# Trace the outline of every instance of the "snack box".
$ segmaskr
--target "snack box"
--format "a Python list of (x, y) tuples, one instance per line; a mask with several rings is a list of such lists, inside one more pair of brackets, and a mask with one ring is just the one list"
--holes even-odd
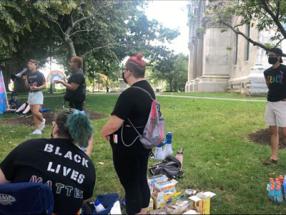
[(215, 193), (209, 192), (201, 192), (197, 194), (197, 195), (189, 197), (190, 201), (191, 199), (192, 208), (196, 210), (201, 214), (210, 214), (210, 199), (216, 195)]
[(156, 183), (164, 182), (168, 181), (168, 177), (164, 175), (156, 175), (158, 176), (154, 176), (148, 179), (148, 183), (150, 190), (151, 193), (153, 193), (154, 185)]
[(176, 180), (172, 179), (173, 180), (162, 182), (158, 182), (154, 183), (154, 191), (160, 192), (173, 189), (174, 187), (175, 189), (175, 187), (178, 182)]

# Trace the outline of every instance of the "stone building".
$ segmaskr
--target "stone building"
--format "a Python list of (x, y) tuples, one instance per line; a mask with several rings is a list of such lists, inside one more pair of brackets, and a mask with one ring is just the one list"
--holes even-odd
[[(189, 0), (189, 53), (188, 76), (188, 80), (185, 87), (185, 92), (220, 92), (229, 91), (238, 92), (251, 95), (263, 94), (267, 92), (267, 87), (264, 80), (263, 71), (269, 67), (265, 50), (251, 44), (241, 36), (236, 34), (231, 30), (219, 24), (204, 24), (204, 17), (208, 0)], [(254, 27), (247, 25), (239, 27), (241, 31), (255, 40), (265, 43), (270, 42), (271, 32), (260, 32)], [(232, 24), (239, 23), (241, 17), (233, 17)], [(281, 48), (285, 47), (284, 43)]]

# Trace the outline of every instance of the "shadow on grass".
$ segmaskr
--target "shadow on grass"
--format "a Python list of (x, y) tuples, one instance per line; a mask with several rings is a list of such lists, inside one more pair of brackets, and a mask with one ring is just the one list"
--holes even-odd
[[(19, 115), (15, 114), (12, 116), (11, 114), (9, 118), (3, 119), (3, 123), (7, 124), (8, 125), (20, 125), (20, 124), (32, 126), (33, 124), (32, 116), (31, 114), (25, 115)], [(101, 119), (106, 117), (106, 115), (92, 111), (87, 111), (89, 116), (91, 120), (96, 120)], [(46, 124), (51, 124), (53, 120), (54, 122), (55, 113), (53, 112), (45, 112), (47, 113), (43, 113), (43, 116), (46, 120)]]
[[(253, 142), (257, 144), (266, 145), (270, 145), (270, 133), (269, 129), (265, 128), (267, 129), (261, 129), (255, 132), (248, 135), (248, 138)], [(279, 148), (282, 149), (286, 148), (286, 140), (283, 134), (281, 129), (279, 132), (280, 141)]]

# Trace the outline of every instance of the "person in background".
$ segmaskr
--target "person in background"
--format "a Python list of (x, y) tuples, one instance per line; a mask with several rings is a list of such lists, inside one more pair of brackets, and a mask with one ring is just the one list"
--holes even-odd
[(81, 111), (83, 110), (84, 102), (86, 98), (86, 84), (84, 74), (82, 70), (83, 62), (82, 58), (77, 56), (71, 58), (70, 63), (71, 75), (66, 83), (64, 80), (59, 80), (55, 81), (55, 83), (59, 83), (66, 87), (66, 92), (64, 97), (65, 101), (69, 101), (69, 107), (72, 108), (77, 109)]
[(28, 99), (28, 103), (30, 106), (33, 118), (34, 124), (36, 129), (34, 130), (32, 134), (37, 135), (41, 135), (42, 133), (43, 128), (44, 130), (46, 120), (44, 119), (42, 114), (40, 111), (40, 109), (43, 104), (44, 99), (42, 90), (46, 88), (46, 83), (44, 75), (40, 72), (38, 70), (38, 63), (35, 59), (30, 59), (27, 64), (28, 71), (27, 75), (24, 75), (23, 78), (25, 80), (25, 84), (28, 90), (29, 90)]
[(17, 100), (17, 96), (16, 92), (12, 92), (11, 95), (11, 96), (8, 102), (9, 104), (9, 109), (15, 111), (21, 106), (21, 105), (18, 99)]
[(279, 128), (282, 128), (283, 134), (286, 137), (286, 66), (282, 64), (282, 56), (283, 54), (281, 49), (277, 48), (272, 48), (268, 53), (268, 61), (272, 66), (265, 71), (264, 72), (265, 80), (268, 87), (267, 103), (265, 113), (265, 120), (270, 129), (271, 135), (271, 150), (272, 152), (270, 158), (268, 158), (262, 163), (265, 165), (278, 164), (279, 135)]
[(131, 125), (131, 122), (136, 128), (142, 134), (150, 113), (152, 101), (151, 97), (155, 100), (155, 95), (153, 90), (149, 83), (145, 79), (145, 63), (141, 54), (135, 54), (128, 59), (122, 76), (125, 82), (131, 87), (122, 92), (117, 101), (114, 109), (109, 120), (102, 129), (101, 133), (103, 138), (109, 140), (112, 148), (113, 156), (113, 161), (116, 172), (125, 191), (126, 207), (127, 214), (133, 214), (140, 213), (145, 214), (149, 205), (150, 197), (150, 192), (147, 180), (147, 173), (148, 161), (150, 150), (145, 149), (139, 139), (138, 135), (135, 130)]
[(88, 138), (92, 136), (92, 128), (87, 116), (82, 112), (75, 110), (62, 111), (57, 115), (53, 124), (52, 131), (50, 139), (34, 139), (26, 141), (15, 148), (8, 155), (0, 164), (0, 183), (32, 182), (45, 183), (53, 190), (55, 204), (54, 213), (58, 215), (63, 214), (77, 214), (82, 205), (83, 201), (92, 197), (94, 187), (96, 178), (95, 172), (95, 168), (92, 161), (79, 147), (86, 147), (90, 140)]

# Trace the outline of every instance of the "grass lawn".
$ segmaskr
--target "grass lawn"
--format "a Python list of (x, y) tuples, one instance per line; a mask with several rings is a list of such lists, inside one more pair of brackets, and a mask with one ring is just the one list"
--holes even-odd
[[(213, 100), (158, 97), (168, 126), (166, 130), (174, 133), (174, 149), (184, 147), (184, 178), (179, 181), (179, 189), (194, 188), (214, 192), (218, 195), (212, 200), (211, 213), (262, 213), (266, 214), (275, 213), (286, 213), (286, 204), (277, 206), (268, 201), (265, 189), (268, 179), (286, 173), (286, 153), (284, 149), (280, 153), (280, 164), (273, 167), (265, 167), (260, 162), (268, 156), (271, 150), (266, 146), (253, 144), (247, 137), (250, 133), (265, 127), (263, 118), (264, 102), (219, 101)], [(99, 132), (106, 119), (92, 122), (95, 128), (95, 148), (92, 157), (97, 169), (97, 180), (94, 195), (109, 192), (123, 192), (113, 169), (110, 146), (100, 138)], [(24, 140), (30, 138), (29, 134), (33, 129), (21, 125), (13, 127), (2, 123), (0, 118), (0, 142), (1, 146), (0, 159), (4, 158), (11, 149)], [(89, 95), (87, 102), (87, 108), (108, 115), (111, 111), (116, 100), (117, 95)], [(60, 97), (46, 99), (47, 106), (59, 109), (62, 103)], [(45, 130), (44, 137), (49, 137), (50, 127)], [(229, 94), (221, 94), (222, 97), (230, 98)]]

